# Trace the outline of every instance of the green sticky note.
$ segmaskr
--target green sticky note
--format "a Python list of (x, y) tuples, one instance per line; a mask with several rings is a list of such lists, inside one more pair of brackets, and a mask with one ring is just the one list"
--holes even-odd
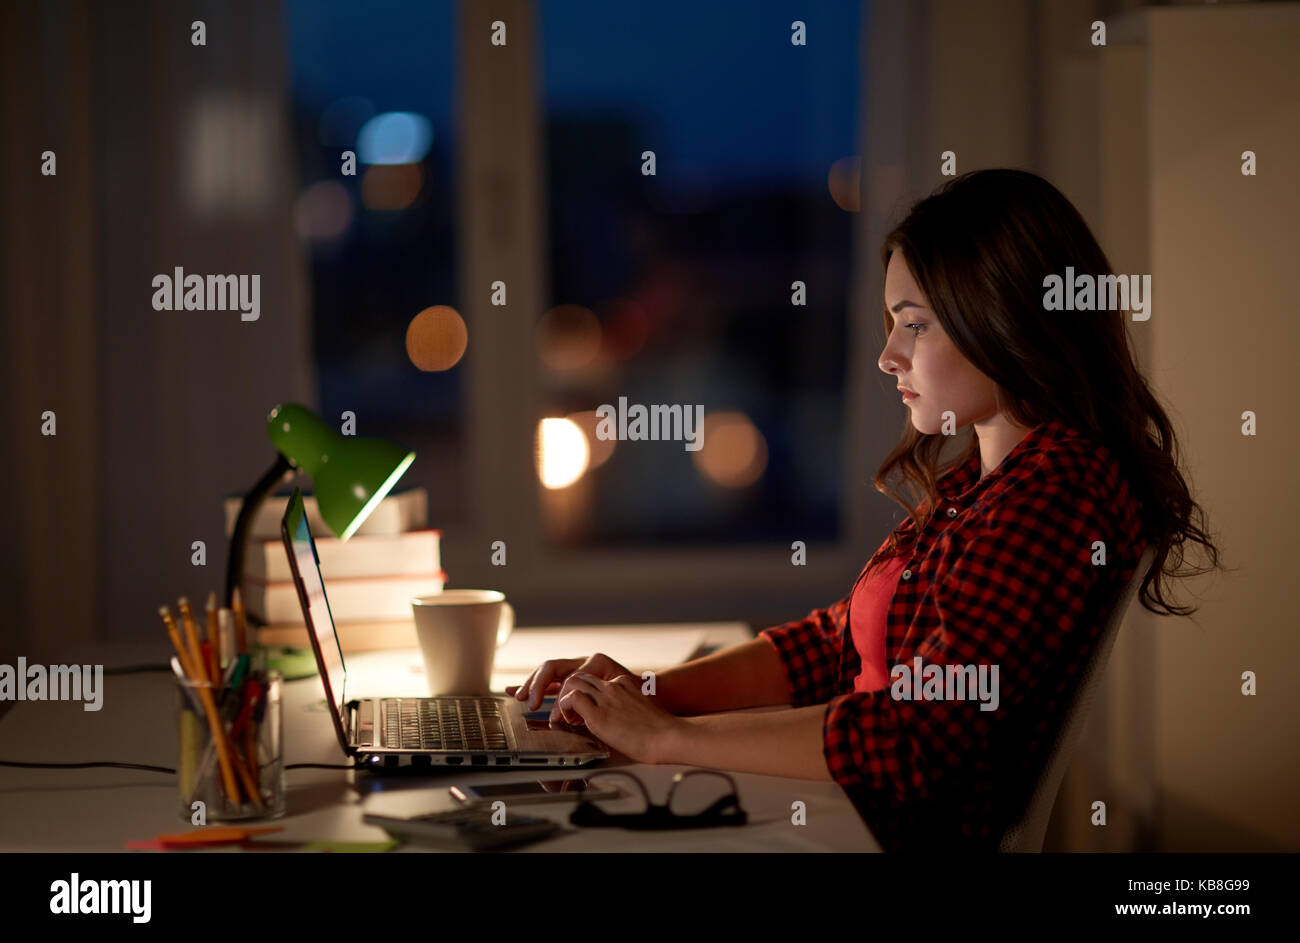
[(314, 677), (319, 673), (313, 651), (309, 648), (282, 646), (265, 648), (266, 665), (269, 670), (279, 671), (285, 681)]

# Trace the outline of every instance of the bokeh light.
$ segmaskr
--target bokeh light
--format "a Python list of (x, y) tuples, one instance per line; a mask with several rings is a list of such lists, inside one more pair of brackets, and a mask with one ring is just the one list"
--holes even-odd
[(587, 440), (590, 454), (588, 469), (595, 469), (604, 464), (613, 454), (616, 444), (615, 439), (601, 439), (597, 437), (596, 431), (600, 421), (600, 417), (595, 410), (587, 410), (568, 414), (566, 418), (580, 428)]
[(549, 417), (541, 420), (538, 427), (536, 446), (537, 471), (542, 485), (549, 489), (562, 489), (575, 483), (587, 470), (590, 455), (587, 438), (579, 426), (567, 418)]
[(333, 180), (315, 182), (300, 194), (295, 204), (295, 223), (298, 234), (304, 239), (325, 241), (337, 238), (345, 232), (350, 224), (353, 216), (352, 198), (341, 182)]
[(419, 194), (423, 180), (423, 172), (418, 164), (375, 165), (367, 169), (362, 178), (361, 190), (363, 203), (368, 210), (395, 211), (407, 209)]
[(736, 411), (719, 411), (705, 414), (703, 426), (703, 443), (700, 449), (691, 453), (697, 468), (704, 477), (723, 487), (742, 488), (753, 484), (763, 473), (767, 465), (768, 452), (764, 438), (745, 413)]
[(467, 328), (461, 316), (451, 307), (439, 305), (421, 310), (409, 323), (405, 339), (407, 355), (413, 364), (421, 370), (430, 372), (450, 369), (462, 358), (467, 346)]
[(861, 158), (854, 156), (839, 159), (832, 165), (828, 174), (828, 187), (832, 198), (838, 207), (846, 211), (858, 212), (860, 208), (861, 180)]
[(642, 305), (628, 299), (618, 298), (601, 307), (604, 320), (602, 342), (605, 350), (615, 361), (629, 361), (642, 350), (650, 334), (650, 320)]
[(433, 137), (432, 127), (428, 119), (421, 115), (410, 112), (386, 112), (370, 118), (361, 128), (357, 137), (357, 150), (359, 159), (364, 163), (374, 165), (409, 164), (421, 161), (429, 151)]
[(536, 330), (539, 357), (546, 366), (557, 372), (577, 370), (590, 366), (600, 353), (602, 332), (599, 320), (589, 309), (578, 305), (564, 304), (547, 311), (538, 322)]

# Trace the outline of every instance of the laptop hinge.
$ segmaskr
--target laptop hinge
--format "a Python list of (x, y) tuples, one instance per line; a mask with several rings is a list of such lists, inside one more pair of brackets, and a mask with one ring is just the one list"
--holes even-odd
[(358, 724), (359, 702), (352, 701), (347, 703), (348, 711), (348, 743), (355, 746), (359, 743), (358, 736)]

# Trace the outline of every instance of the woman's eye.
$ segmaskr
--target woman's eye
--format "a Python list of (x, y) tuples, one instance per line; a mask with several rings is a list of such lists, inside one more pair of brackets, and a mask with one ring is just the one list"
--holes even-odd
[(924, 328), (924, 324), (916, 322), (912, 323), (903, 324), (905, 328), (910, 329), (914, 331), (914, 333), (919, 334), (920, 329)]

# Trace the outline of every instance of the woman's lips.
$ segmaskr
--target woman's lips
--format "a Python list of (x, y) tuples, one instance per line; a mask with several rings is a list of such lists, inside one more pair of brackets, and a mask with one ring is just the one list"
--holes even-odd
[(913, 399), (917, 398), (918, 394), (912, 391), (901, 388), (900, 389), (902, 396), (902, 402), (906, 403)]

